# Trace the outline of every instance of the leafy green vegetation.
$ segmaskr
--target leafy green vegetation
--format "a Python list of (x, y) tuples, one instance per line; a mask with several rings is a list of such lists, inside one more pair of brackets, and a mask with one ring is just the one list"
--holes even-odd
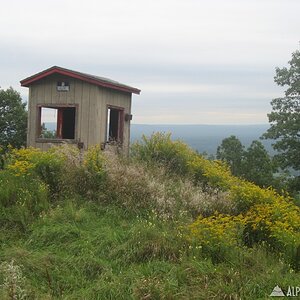
[(278, 153), (274, 157), (283, 169), (292, 168), (298, 172), (298, 176), (295, 177), (291, 183), (291, 188), (299, 193), (300, 189), (300, 178), (299, 174), (300, 168), (300, 158), (299, 154), (300, 146), (300, 82), (300, 51), (296, 50), (292, 55), (292, 58), (289, 62), (289, 68), (276, 68), (276, 75), (274, 79), (278, 85), (287, 87), (284, 97), (273, 99), (271, 102), (272, 108), (272, 112), (268, 115), (270, 127), (264, 135), (264, 138), (277, 140), (276, 141), (273, 146)]
[(2, 147), (5, 151), (9, 144), (14, 147), (20, 147), (26, 144), (27, 114), (26, 107), (26, 103), (22, 103), (21, 95), (15, 89), (11, 88), (5, 90), (0, 88), (0, 151)]
[(253, 140), (247, 150), (237, 137), (232, 135), (233, 136), (223, 139), (217, 150), (216, 158), (227, 164), (232, 174), (254, 183), (259, 186), (265, 188), (271, 187), (275, 189), (280, 193), (282, 190), (290, 192), (297, 200), (300, 197), (294, 187), (294, 178), (290, 175), (288, 170), (283, 171), (279, 166), (276, 159), (270, 156), (262, 143), (257, 140)]
[(217, 149), (216, 158), (223, 161), (227, 162), (233, 175), (237, 176), (241, 176), (244, 174), (243, 169), (244, 152), (244, 147), (240, 141), (236, 136), (232, 135), (230, 137), (223, 139), (221, 144)]
[(266, 299), (276, 285), (280, 285), (283, 289), (299, 283), (299, 239), (300, 218), (299, 209), (288, 196), (282, 196), (271, 190), (266, 190), (232, 176), (228, 168), (218, 161), (208, 161), (180, 142), (174, 142), (166, 135), (156, 134), (134, 145), (130, 159), (102, 152), (97, 146), (82, 154), (78, 149), (68, 146), (55, 147), (46, 152), (35, 149), (11, 150), (5, 157), (4, 170), (0, 172), (0, 220), (2, 227), (0, 234), (0, 299), (6, 299)]

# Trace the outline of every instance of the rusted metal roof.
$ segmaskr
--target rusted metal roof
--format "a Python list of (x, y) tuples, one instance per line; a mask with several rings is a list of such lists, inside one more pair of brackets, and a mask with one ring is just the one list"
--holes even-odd
[(74, 78), (100, 86), (120, 91), (138, 94), (140, 94), (141, 90), (118, 82), (110, 79), (80, 72), (56, 66), (50, 68), (33, 75), (20, 81), (21, 86), (28, 87), (33, 84), (39, 80), (44, 78), (53, 74), (59, 74), (67, 76)]

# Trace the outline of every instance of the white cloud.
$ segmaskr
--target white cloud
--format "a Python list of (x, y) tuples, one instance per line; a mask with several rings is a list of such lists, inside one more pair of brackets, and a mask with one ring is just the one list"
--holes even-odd
[[(256, 117), (255, 110), (251, 116), (247, 115), (248, 105), (244, 105), (238, 116), (232, 115), (238, 122), (249, 122), (250, 118), (259, 122), (265, 120), (270, 108), (265, 105), (272, 97), (279, 96), (280, 90), (273, 83), (274, 67), (285, 65), (299, 44), (299, 35), (300, 21), (298, 14), (300, 10), (300, 2), (296, 0), (210, 0), (138, 0), (112, 0), (108, 1), (86, 0), (44, 0), (11, 0), (1, 1), (0, 14), (0, 87), (14, 86), (24, 94), (27, 90), (19, 87), (19, 80), (53, 65), (59, 65), (73, 69), (111, 78), (141, 88), (143, 92), (139, 98), (133, 98), (143, 104), (133, 107), (140, 122), (155, 122), (162, 123), (165, 119), (188, 123), (193, 116), (177, 110), (176, 94), (186, 94), (186, 105), (197, 107), (200, 98), (208, 97), (211, 104), (215, 103), (216, 114), (210, 113), (211, 107), (203, 112), (206, 116), (200, 119), (208, 119), (209, 123), (229, 122), (230, 116), (218, 111), (218, 106), (231, 108), (239, 103), (234, 99), (241, 99), (251, 107), (253, 103), (257, 104)], [(142, 109), (151, 105), (154, 99), (157, 111), (167, 106), (168, 110), (165, 114), (149, 115)]]

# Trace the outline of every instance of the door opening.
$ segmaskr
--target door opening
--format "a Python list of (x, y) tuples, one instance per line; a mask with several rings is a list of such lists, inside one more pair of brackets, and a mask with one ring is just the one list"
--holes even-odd
[(112, 107), (109, 106), (107, 112), (107, 142), (114, 142), (121, 143), (123, 142), (123, 138), (124, 118), (124, 109)]

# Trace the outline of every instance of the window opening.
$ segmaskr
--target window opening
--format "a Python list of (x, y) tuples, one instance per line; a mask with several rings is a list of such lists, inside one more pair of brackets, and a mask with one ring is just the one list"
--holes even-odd
[(40, 122), (39, 126), (40, 130), (39, 135), (40, 138), (57, 139), (75, 139), (75, 123), (76, 107), (40, 107)]
[(107, 113), (107, 141), (110, 142), (122, 142), (123, 138), (123, 110), (109, 107)]

